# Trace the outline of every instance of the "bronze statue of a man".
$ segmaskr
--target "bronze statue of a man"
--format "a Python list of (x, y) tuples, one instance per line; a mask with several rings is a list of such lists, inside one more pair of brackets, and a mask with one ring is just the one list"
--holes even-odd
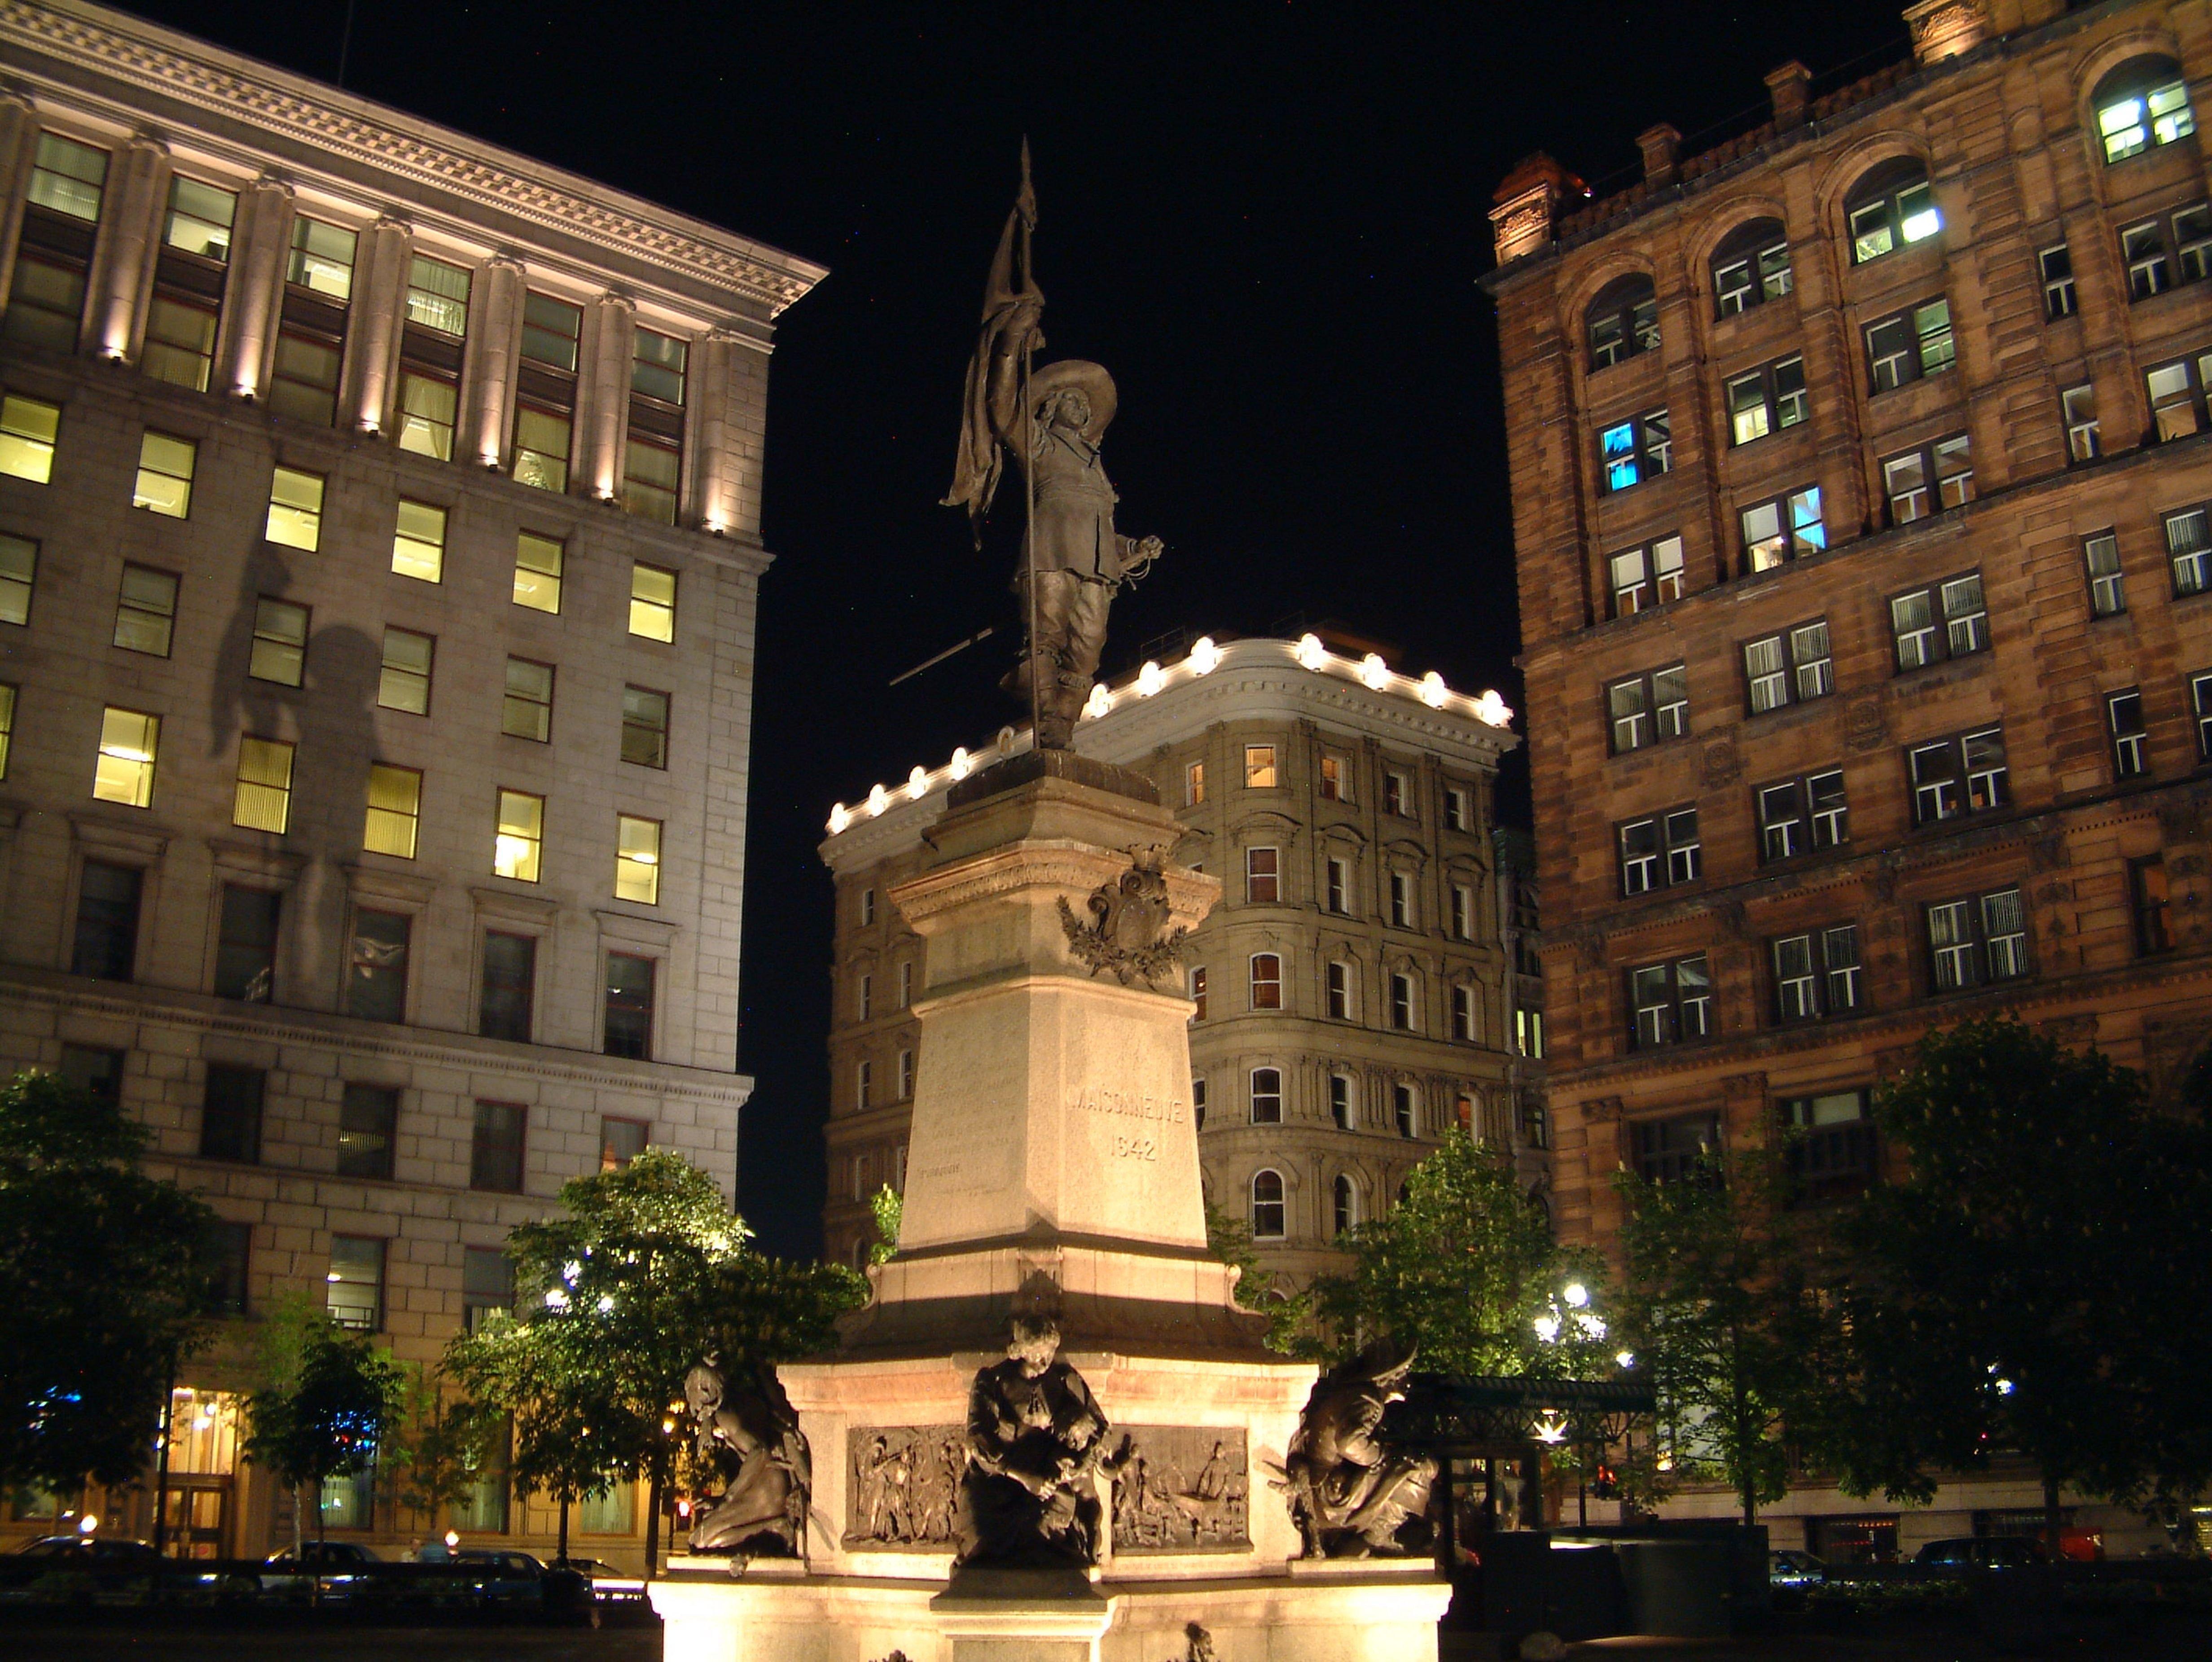
[(960, 1563), (1087, 1568), (1097, 1560), (1103, 1515), (1094, 1473), (1117, 1471), (1128, 1447), (1109, 1457), (1105, 1449), (1107, 1422), (1079, 1371), (1058, 1357), (1059, 1331), (1049, 1319), (1016, 1318), (1006, 1360), (979, 1370), (970, 1388), (967, 1467), (962, 1484)]
[(1023, 604), (1027, 638), (1023, 658), (1004, 684), (1032, 702), (1039, 748), (1066, 749), (1087, 699), (1104, 642), (1109, 607), (1115, 590), (1158, 556), (1162, 545), (1156, 537), (1136, 541), (1116, 533), (1113, 514), (1118, 498), (1103, 469), (1099, 446), (1118, 404), (1114, 381), (1103, 366), (1077, 359), (1036, 366), (1031, 359), (1045, 344), (1040, 326), (1044, 300), (1030, 272), (1029, 244), (1036, 217), (1024, 146), (1023, 191), (1001, 237), (987, 286), (980, 339), (969, 368), (961, 446), (948, 506), (965, 506), (977, 527), (991, 506), (1002, 470), (1002, 450), (1013, 455), (1024, 476), (1029, 504), (1024, 556), (1013, 585)]
[(1407, 1539), (1408, 1522), (1425, 1517), (1438, 1468), (1434, 1459), (1389, 1449), (1377, 1435), (1388, 1404), (1402, 1398), (1414, 1356), (1379, 1342), (1324, 1374), (1313, 1387), (1284, 1460), (1291, 1509), (1308, 1558), (1387, 1556), (1418, 1549)]

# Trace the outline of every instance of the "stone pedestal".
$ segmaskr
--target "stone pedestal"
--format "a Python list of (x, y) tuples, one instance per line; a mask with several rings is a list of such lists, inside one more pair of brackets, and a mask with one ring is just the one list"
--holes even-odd
[[(1219, 1662), (1430, 1659), (1449, 1589), (1425, 1562), (1289, 1568), (1300, 1544), (1273, 1484), (1316, 1370), (1266, 1350), (1263, 1320), (1234, 1304), (1232, 1272), (1207, 1252), (1190, 1089), (1187, 999), (1174, 966), (1149, 980), (1104, 948), (1141, 949), (1158, 931), (1196, 925), (1220, 892), (1216, 878), (1164, 863), (1180, 832), (1146, 780), (1059, 753), (1034, 754), (957, 786), (930, 839), (934, 861), (890, 895), (926, 943), (917, 1079), (899, 1253), (872, 1273), (875, 1301), (846, 1323), (838, 1354), (778, 1369), (812, 1453), (812, 1490), (802, 1580), (682, 1575), (655, 1586), (671, 1662), (878, 1662), (898, 1649), (913, 1662), (1169, 1662), (1185, 1654), (1188, 1623), (1205, 1628)], [(1131, 1459), (1118, 1479), (1097, 1479), (1109, 1538), (1092, 1574), (965, 1571), (953, 1581), (954, 1518), (971, 1386), (979, 1369), (1003, 1359), (1014, 1316), (1051, 1317), (1061, 1332), (1060, 1356), (1079, 1372)], [(1152, 892), (1155, 914), (1125, 926), (1113, 897)], [(1158, 863), (1164, 889), (1130, 873)], [(1070, 938), (1103, 917), (1105, 937)]]

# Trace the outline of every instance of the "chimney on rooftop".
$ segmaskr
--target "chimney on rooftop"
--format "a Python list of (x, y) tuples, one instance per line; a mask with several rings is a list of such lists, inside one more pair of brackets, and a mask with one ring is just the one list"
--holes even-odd
[(1926, 65), (1971, 51), (1989, 37), (1990, 31), (1987, 0), (1917, 0), (1905, 9), (1903, 15), (1911, 33), (1916, 62)]
[(1682, 136), (1675, 127), (1662, 122), (1642, 132), (1637, 139), (1642, 153), (1644, 182), (1656, 188), (1674, 183), (1677, 176), (1678, 149)]
[(1526, 159), (1510, 172), (1498, 189), (1489, 216), (1493, 227), (1495, 259), (1499, 265), (1544, 247), (1554, 240), (1554, 226), (1564, 201), (1578, 200), (1588, 193), (1583, 182), (1540, 150)]
[(1808, 117), (1810, 71), (1802, 63), (1793, 59), (1767, 74), (1764, 79), (1771, 94), (1773, 112), (1773, 124), (1778, 131), (1788, 131), (1803, 124)]

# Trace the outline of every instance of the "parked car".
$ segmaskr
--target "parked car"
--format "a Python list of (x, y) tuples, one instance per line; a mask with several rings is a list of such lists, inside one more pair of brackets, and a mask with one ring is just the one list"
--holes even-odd
[(571, 1571), (586, 1579), (592, 1598), (604, 1602), (626, 1602), (641, 1600), (645, 1598), (645, 1584), (638, 1574), (621, 1572), (604, 1561), (593, 1558), (573, 1556), (552, 1561), (552, 1569)]
[(265, 1559), (262, 1586), (264, 1592), (285, 1598), (315, 1597), (339, 1601), (349, 1598), (364, 1575), (363, 1567), (383, 1562), (378, 1554), (365, 1544), (351, 1542), (309, 1541), (296, 1550), (286, 1547)]
[(34, 1538), (0, 1560), (0, 1600), (9, 1602), (58, 1602), (89, 1603), (117, 1596), (161, 1562), (150, 1543), (119, 1538), (100, 1538), (79, 1534), (56, 1534)]
[(495, 1549), (457, 1549), (450, 1554), (449, 1562), (467, 1568), (477, 1578), (482, 1595), (488, 1602), (502, 1603), (539, 1600), (543, 1595), (543, 1584), (548, 1573), (546, 1566), (532, 1554), (520, 1550)]
[(150, 1560), (159, 1557), (152, 1545), (145, 1541), (76, 1534), (57, 1534), (35, 1538), (17, 1550), (17, 1556), (26, 1557), (64, 1557), (102, 1562), (131, 1560)]
[(1923, 1544), (1913, 1557), (1915, 1564), (1985, 1568), (2027, 1568), (2045, 1563), (2047, 1556), (2039, 1544), (2027, 1537), (1995, 1537), (1942, 1538)]
[(1826, 1567), (1821, 1560), (1808, 1552), (1792, 1550), (1775, 1550), (1769, 1553), (1771, 1586), (1777, 1587), (1802, 1587), (1823, 1585), (1826, 1580)]

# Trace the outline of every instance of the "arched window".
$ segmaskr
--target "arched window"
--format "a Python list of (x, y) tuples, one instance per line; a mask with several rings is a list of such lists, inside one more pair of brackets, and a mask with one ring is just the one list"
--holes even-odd
[(1779, 219), (1759, 218), (1736, 228), (1720, 245), (1712, 257), (1711, 270), (1717, 318), (1724, 318), (1792, 292), (1793, 276), (1786, 232)]
[(1279, 1124), (1282, 1117), (1282, 1086), (1280, 1071), (1273, 1068), (1258, 1068), (1252, 1071), (1249, 1083), (1250, 1121), (1255, 1124)]
[(1865, 264), (1934, 235), (1942, 226), (1924, 167), (1915, 158), (1899, 157), (1877, 166), (1861, 177), (1846, 200), (1846, 215), (1851, 242), (1852, 264)]
[(2150, 55), (2132, 59), (2107, 74), (2099, 83), (2092, 99), (2105, 161), (2112, 163), (2173, 142), (2194, 132), (2193, 115), (2182, 70), (2176, 61), (2166, 56)]
[(1285, 1210), (1284, 1182), (1279, 1173), (1266, 1168), (1255, 1174), (1250, 1187), (1250, 1223), (1255, 1240), (1278, 1240), (1285, 1234)]
[(1270, 953), (1253, 955), (1250, 960), (1250, 1007), (1253, 1010), (1281, 1009), (1282, 961), (1279, 955)]
[(1334, 1180), (1333, 1188), (1333, 1234), (1342, 1236), (1358, 1223), (1358, 1189), (1353, 1180), (1348, 1174), (1340, 1174)]
[(1655, 285), (1650, 276), (1639, 273), (1624, 276), (1607, 287), (1591, 304), (1586, 313), (1591, 370), (1598, 370), (1657, 348), (1660, 341)]

